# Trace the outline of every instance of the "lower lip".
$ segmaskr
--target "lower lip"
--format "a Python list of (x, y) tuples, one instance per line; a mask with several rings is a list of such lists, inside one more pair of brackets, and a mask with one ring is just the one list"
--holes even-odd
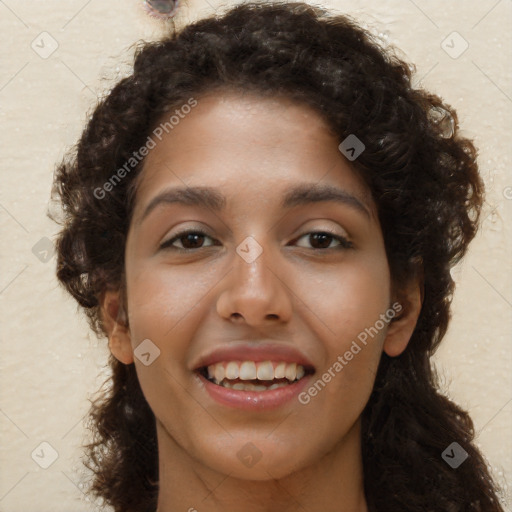
[(218, 385), (213, 383), (200, 374), (199, 378), (212, 399), (221, 404), (233, 408), (251, 410), (267, 410), (277, 408), (295, 399), (298, 401), (297, 397), (305, 386), (312, 375), (308, 375), (296, 382), (277, 389), (262, 391), (249, 391), (237, 390)]

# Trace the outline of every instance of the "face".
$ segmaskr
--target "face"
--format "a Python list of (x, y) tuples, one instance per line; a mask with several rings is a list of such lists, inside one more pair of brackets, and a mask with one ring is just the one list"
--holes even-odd
[[(369, 398), (382, 350), (393, 356), (404, 350), (411, 332), (390, 320), (395, 315), (389, 270), (380, 226), (369, 191), (337, 147), (340, 142), (315, 111), (284, 99), (270, 99), (224, 92), (199, 98), (197, 106), (158, 142), (145, 159), (126, 245), (126, 276), (129, 329), (111, 338), (111, 351), (126, 364), (134, 361), (142, 389), (157, 419), (159, 444), (163, 435), (194, 464), (241, 478), (262, 480), (282, 477), (313, 465), (358, 437), (360, 415)], [(208, 188), (209, 195), (198, 194)]]

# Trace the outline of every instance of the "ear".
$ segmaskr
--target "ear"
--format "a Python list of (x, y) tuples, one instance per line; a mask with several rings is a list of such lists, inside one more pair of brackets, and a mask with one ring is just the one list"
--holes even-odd
[(127, 324), (126, 316), (123, 310), (120, 299), (120, 293), (117, 291), (105, 291), (101, 299), (101, 314), (104, 326), (107, 332), (109, 340), (109, 347), (112, 354), (121, 362), (125, 364), (130, 364), (134, 362), (133, 350), (131, 344), (131, 339), (128, 325)]
[(395, 357), (399, 355), (406, 349), (415, 328), (421, 310), (423, 299), (423, 280), (419, 277), (412, 278), (403, 290), (402, 289), (395, 299), (393, 305), (397, 304), (393, 309), (398, 313), (392, 320), (389, 325), (386, 337), (384, 341), (383, 349), (386, 354), (391, 357)]

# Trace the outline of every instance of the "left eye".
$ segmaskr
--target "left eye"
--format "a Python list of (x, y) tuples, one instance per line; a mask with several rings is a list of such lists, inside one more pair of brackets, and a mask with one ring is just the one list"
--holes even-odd
[[(323, 249), (333, 249), (337, 247), (344, 249), (352, 248), (352, 243), (350, 242), (344, 237), (340, 235), (336, 235), (328, 231), (312, 231), (314, 232), (307, 233), (298, 238), (297, 240), (307, 237), (311, 244), (318, 244), (322, 247), (315, 247), (320, 250)], [(338, 245), (333, 247), (329, 247), (332, 241), (338, 241)]]
[[(160, 247), (180, 250), (184, 251), (188, 250), (199, 249), (203, 247), (208, 247), (201, 244), (201, 239), (207, 238), (211, 240), (215, 240), (203, 232), (195, 230), (190, 230), (178, 234), (174, 237), (162, 243)], [(336, 247), (347, 249), (353, 246), (346, 238), (340, 235), (336, 235), (327, 231), (314, 231), (304, 234), (295, 240), (300, 240), (308, 236), (311, 244), (317, 244), (321, 247), (313, 247), (313, 249), (332, 249)], [(332, 241), (337, 241), (338, 244), (330, 248)], [(181, 248), (175, 245), (176, 240), (181, 243)], [(214, 243), (208, 246), (219, 245)]]

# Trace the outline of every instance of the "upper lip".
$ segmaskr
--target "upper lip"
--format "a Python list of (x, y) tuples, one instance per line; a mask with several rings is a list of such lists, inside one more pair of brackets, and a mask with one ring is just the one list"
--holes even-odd
[(275, 344), (260, 342), (256, 344), (243, 343), (220, 346), (207, 353), (202, 355), (193, 365), (193, 369), (197, 370), (203, 367), (225, 361), (252, 361), (256, 362), (269, 361), (277, 361), (291, 363), (296, 363), (308, 368), (314, 369), (314, 365), (311, 362), (300, 350), (293, 346), (282, 344)]

